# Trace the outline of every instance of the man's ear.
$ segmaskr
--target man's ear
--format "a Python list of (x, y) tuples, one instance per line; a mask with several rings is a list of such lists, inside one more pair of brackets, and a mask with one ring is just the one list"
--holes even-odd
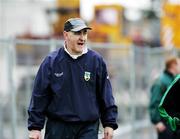
[(68, 35), (68, 32), (64, 31), (63, 32), (64, 39), (66, 39)]

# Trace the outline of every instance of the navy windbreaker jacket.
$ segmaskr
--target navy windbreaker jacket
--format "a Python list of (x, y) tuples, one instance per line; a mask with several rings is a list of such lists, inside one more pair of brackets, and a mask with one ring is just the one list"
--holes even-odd
[(34, 86), (31, 99), (30, 105), (28, 111), (29, 116), (28, 121), (28, 129), (31, 130), (33, 129), (40, 130), (43, 128), (45, 121), (45, 117), (53, 119), (71, 122), (89, 122), (94, 121), (100, 118), (102, 123), (103, 127), (109, 126), (116, 130), (117, 126), (116, 120), (117, 116), (117, 107), (114, 102), (111, 85), (108, 77), (106, 65), (101, 56), (94, 51), (90, 50), (85, 54), (81, 56), (76, 59), (72, 59), (64, 50), (64, 48), (60, 48), (60, 49), (56, 51), (51, 53), (45, 58), (40, 67), (34, 82)]

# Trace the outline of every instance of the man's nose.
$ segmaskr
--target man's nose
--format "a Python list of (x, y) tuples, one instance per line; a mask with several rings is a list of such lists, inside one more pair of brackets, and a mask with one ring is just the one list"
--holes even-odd
[(80, 34), (80, 39), (83, 40), (87, 39), (86, 38), (86, 35), (83, 33)]

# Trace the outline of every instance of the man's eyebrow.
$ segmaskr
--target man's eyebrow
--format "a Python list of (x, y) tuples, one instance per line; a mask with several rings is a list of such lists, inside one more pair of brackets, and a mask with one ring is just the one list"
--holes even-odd
[(83, 30), (79, 31), (73, 32), (74, 34), (87, 33), (87, 30)]

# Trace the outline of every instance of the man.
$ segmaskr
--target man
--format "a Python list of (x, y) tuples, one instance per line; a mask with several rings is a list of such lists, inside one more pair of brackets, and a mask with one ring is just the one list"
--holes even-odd
[(149, 104), (150, 117), (152, 122), (155, 126), (155, 128), (158, 134), (158, 139), (174, 139), (175, 137), (173, 133), (170, 129), (170, 128), (166, 123), (161, 117), (158, 110), (158, 107), (160, 103), (161, 99), (169, 85), (171, 84), (174, 79), (174, 78), (180, 71), (180, 67), (178, 58), (174, 57), (170, 57), (166, 60), (165, 65), (165, 71), (161, 74), (159, 78), (155, 80), (154, 84), (153, 84), (151, 89), (150, 106)]
[(166, 92), (163, 97), (159, 106), (159, 111), (161, 116), (167, 121), (171, 128), (174, 132), (176, 136), (176, 139), (179, 139), (180, 137), (180, 92), (180, 73), (171, 84), (168, 88)]
[(99, 118), (100, 119), (104, 128), (104, 139), (112, 139), (113, 131), (119, 127), (116, 122), (117, 114), (117, 106), (115, 105), (106, 65), (102, 57), (94, 51), (87, 48), (86, 45), (88, 30), (92, 29), (87, 26), (83, 20), (79, 18), (71, 18), (65, 22), (63, 35), (65, 40), (64, 47), (48, 55), (42, 63), (37, 74), (34, 84), (30, 105), (28, 111), (29, 117), (28, 119), (29, 139), (41, 139), (41, 128), (42, 130), (47, 116), (47, 120), (45, 134), (45, 139), (98, 139)]

